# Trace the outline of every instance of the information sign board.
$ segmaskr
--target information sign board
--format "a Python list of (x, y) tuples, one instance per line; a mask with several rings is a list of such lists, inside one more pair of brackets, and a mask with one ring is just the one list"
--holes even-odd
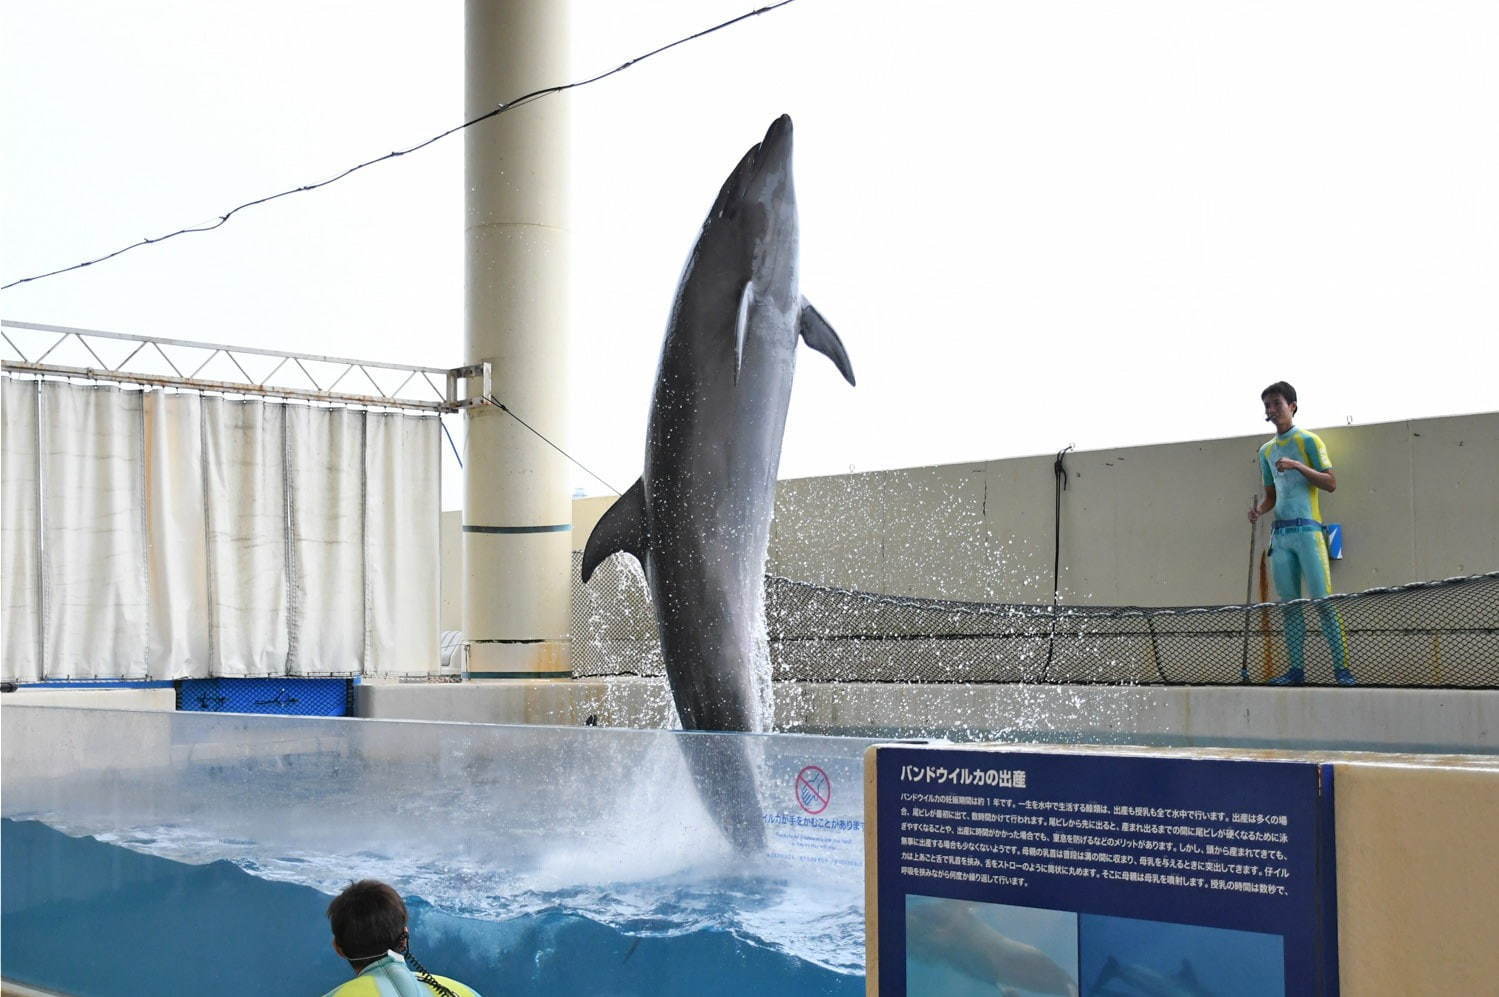
[(868, 909), (877, 919), (871, 930), (870, 993), (879, 997), (1086, 995), (1099, 997), (1337, 995), (1332, 766), (1308, 762), (891, 745), (874, 748), (874, 872)]

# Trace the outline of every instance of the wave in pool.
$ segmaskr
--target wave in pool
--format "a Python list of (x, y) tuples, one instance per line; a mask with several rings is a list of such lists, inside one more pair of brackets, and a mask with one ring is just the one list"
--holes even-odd
[[(321, 994), (348, 977), (348, 966), (333, 954), (323, 913), (330, 895), (355, 875), (389, 879), (409, 898), (414, 951), (427, 966), (493, 995), (697, 995), (707, 987), (725, 994), (856, 995), (863, 990), (863, 901), (832, 878), (770, 876), (726, 857), (716, 870), (700, 866), (631, 881), (579, 886), (576, 878), (536, 869), (524, 877), (499, 874), (480, 862), (413, 861), (404, 855), (256, 854), (250, 841), (232, 842), (171, 825), (74, 837), (38, 821), (2, 821), (4, 918), (0, 936), (7, 978), (87, 997), (144, 993)], [(243, 857), (195, 864), (192, 858), (235, 853)]]

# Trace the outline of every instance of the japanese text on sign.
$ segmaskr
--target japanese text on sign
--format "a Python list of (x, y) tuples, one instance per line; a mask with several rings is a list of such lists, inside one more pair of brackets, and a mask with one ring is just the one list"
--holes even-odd
[[(1286, 814), (1216, 811), (1080, 801), (1021, 799), (999, 796), (906, 791), (899, 794), (900, 872), (911, 877), (1026, 887), (1030, 877), (1071, 877), (1121, 881), (1170, 887), (1288, 896), (1290, 823)], [(900, 778), (907, 783), (953, 782), (955, 771), (985, 781), (964, 783), (962, 774), (955, 777), (958, 784), (1025, 787), (1025, 771), (903, 765)]]
[(957, 766), (951, 767), (927, 765), (902, 765), (900, 772), (901, 781), (922, 784), (1004, 787), (1011, 788), (1025, 788), (1027, 784), (1026, 772), (1022, 770), (1007, 770), (1001, 769)]

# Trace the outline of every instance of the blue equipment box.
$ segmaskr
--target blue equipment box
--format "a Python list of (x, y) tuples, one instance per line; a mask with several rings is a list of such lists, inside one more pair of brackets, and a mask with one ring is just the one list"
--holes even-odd
[(219, 712), (303, 716), (352, 716), (355, 678), (256, 678), (214, 678), (181, 680), (176, 683), (176, 708), (180, 711)]

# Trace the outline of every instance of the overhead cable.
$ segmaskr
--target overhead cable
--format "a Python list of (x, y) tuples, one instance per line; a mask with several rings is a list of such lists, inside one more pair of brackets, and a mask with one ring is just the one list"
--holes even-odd
[(182, 235), (214, 230), (226, 224), (237, 212), (295, 194), (316, 190), (337, 182), (364, 168), (418, 151), (442, 139), (498, 115), (542, 98), (601, 81), (665, 51), (716, 32), (740, 22), (790, 4), (796, 0), (781, 0), (758, 8), (671, 42), (627, 61), (612, 69), (588, 78), (535, 90), (502, 104), (479, 116), (455, 126), (409, 148), (391, 152), (351, 167), (327, 180), (295, 187), (236, 206), (209, 224), (184, 228), (159, 237), (147, 238), (99, 257), (55, 270), (15, 280), (0, 286), (0, 292), (23, 284), (59, 275), (106, 261), (140, 247), (157, 244)]
[(459, 469), (463, 469), (463, 460), (453, 439), (452, 435), (447, 426), (439, 416), (439, 424), (449, 443), (458, 465)]
[(488, 402), (497, 407), (568, 460), (598, 481), (616, 495), (621, 495), (620, 491), (575, 458), (524, 420), (492, 394), (485, 397)]

